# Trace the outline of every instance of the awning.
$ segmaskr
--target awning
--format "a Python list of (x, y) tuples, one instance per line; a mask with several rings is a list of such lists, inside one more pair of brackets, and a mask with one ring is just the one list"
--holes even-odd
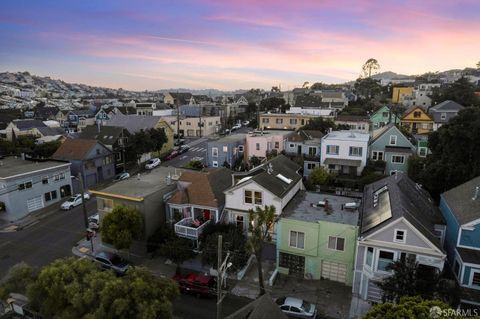
[(332, 158), (328, 158), (324, 160), (324, 164), (328, 165), (333, 164), (335, 165), (350, 166), (360, 167), (361, 165), (361, 160), (342, 159)]

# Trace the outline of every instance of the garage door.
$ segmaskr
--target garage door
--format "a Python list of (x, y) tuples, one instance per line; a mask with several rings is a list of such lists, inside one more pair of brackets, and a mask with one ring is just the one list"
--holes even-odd
[(38, 196), (27, 200), (27, 208), (29, 212), (39, 209), (44, 207), (43, 196), (41, 195)]
[(346, 264), (333, 262), (329, 261), (323, 261), (322, 264), (322, 273), (321, 277), (325, 279), (329, 279), (330, 280), (339, 282), (344, 283), (346, 282), (347, 268)]

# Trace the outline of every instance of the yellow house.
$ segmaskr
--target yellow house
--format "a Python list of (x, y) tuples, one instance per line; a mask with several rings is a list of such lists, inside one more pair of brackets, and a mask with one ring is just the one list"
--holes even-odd
[(393, 88), (392, 99), (392, 103), (397, 104), (399, 103), (403, 103), (404, 98), (407, 96), (412, 96), (414, 92), (414, 87), (395, 87)]
[(400, 122), (403, 127), (407, 128), (408, 131), (413, 134), (424, 134), (428, 133), (432, 131), (434, 122), (432, 118), (419, 106), (415, 106), (408, 109), (403, 116)]

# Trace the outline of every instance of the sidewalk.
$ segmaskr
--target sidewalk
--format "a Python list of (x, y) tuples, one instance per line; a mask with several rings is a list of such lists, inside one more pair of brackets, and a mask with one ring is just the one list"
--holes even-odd
[(37, 223), (41, 220), (50, 216), (59, 211), (59, 205), (62, 203), (58, 203), (58, 205), (56, 204), (37, 210), (15, 221), (11, 222), (0, 219), (0, 233), (13, 232), (21, 230), (32, 226)]

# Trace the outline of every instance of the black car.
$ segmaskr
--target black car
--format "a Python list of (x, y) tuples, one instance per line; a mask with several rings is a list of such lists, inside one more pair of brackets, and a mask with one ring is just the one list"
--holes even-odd
[(182, 154), (187, 152), (190, 148), (188, 145), (182, 145), (179, 150), (179, 153)]
[(128, 270), (129, 266), (128, 262), (123, 259), (123, 258), (116, 254), (111, 252), (104, 251), (102, 252), (98, 252), (95, 256), (94, 261), (100, 264), (103, 268), (108, 269), (112, 269), (116, 274), (121, 276), (126, 274), (127, 270)]
[(179, 146), (185, 144), (185, 140), (183, 139), (179, 139), (175, 140), (174, 144), (175, 146)]

